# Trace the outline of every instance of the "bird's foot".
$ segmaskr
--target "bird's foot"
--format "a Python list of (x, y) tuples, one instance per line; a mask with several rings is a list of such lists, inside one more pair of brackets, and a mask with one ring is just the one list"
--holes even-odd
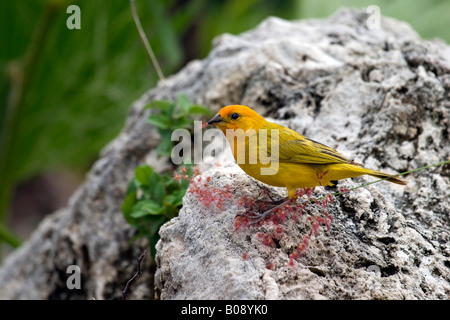
[(285, 206), (290, 204), (295, 200), (287, 198), (288, 199), (284, 199), (268, 202), (270, 201), (266, 201), (259, 207), (264, 209), (267, 205), (272, 207), (267, 210), (263, 211), (256, 214), (253, 213), (249, 214), (250, 213), (245, 213), (237, 214), (238, 217), (243, 217), (248, 219), (252, 221), (248, 225), (253, 225), (257, 224), (262, 221), (271, 216), (280, 209), (281, 209)]

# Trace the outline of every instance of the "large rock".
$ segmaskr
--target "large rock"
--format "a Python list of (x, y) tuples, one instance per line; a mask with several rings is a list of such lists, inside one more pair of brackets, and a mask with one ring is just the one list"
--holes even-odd
[[(293, 265), (289, 257), (307, 234), (314, 208), (297, 221), (290, 219), (279, 225), (269, 223), (236, 229), (236, 214), (248, 209), (238, 203), (244, 198), (264, 199), (263, 186), (242, 172), (237, 165), (232, 164), (206, 171), (188, 192), (179, 216), (160, 229), (155, 280), (161, 299), (446, 299), (450, 297), (449, 165), (418, 172), (407, 177), (407, 188), (384, 182), (337, 197), (327, 208), (333, 219), (329, 230), (322, 228)], [(407, 24), (383, 17), (380, 30), (368, 30), (365, 12), (342, 10), (329, 19), (292, 22), (270, 17), (254, 30), (238, 36), (224, 35), (216, 39), (214, 49), (206, 60), (191, 65), (193, 73), (201, 69), (201, 77), (211, 77), (212, 90), (206, 89), (207, 101), (219, 101), (221, 105), (236, 103), (248, 105), (307, 136), (336, 148), (353, 159), (371, 168), (393, 173), (401, 172), (448, 159), (450, 151), (449, 131), (450, 111), (450, 48), (442, 43), (421, 40)], [(343, 182), (339, 186), (350, 188), (370, 179), (361, 178)], [(218, 206), (217, 198), (223, 198), (226, 193), (230, 197)], [(203, 199), (212, 196), (212, 203)]]
[[(214, 111), (227, 104), (245, 104), (308, 137), (336, 148), (347, 156), (372, 168), (394, 173), (445, 160), (449, 157), (450, 48), (441, 42), (423, 40), (406, 24), (383, 17), (379, 29), (369, 30), (366, 23), (368, 17), (364, 11), (342, 10), (329, 19), (292, 22), (270, 17), (254, 30), (238, 36), (224, 35), (216, 38), (211, 54), (204, 60), (191, 62), (181, 71), (150, 91), (132, 106), (125, 128), (118, 137), (107, 146), (66, 208), (47, 217), (25, 244), (6, 258), (0, 270), (0, 299), (119, 298), (126, 282), (135, 272), (137, 258), (146, 246), (145, 241), (131, 242), (134, 232), (123, 219), (120, 208), (127, 184), (138, 164), (146, 161), (161, 171), (168, 165), (167, 159), (156, 160), (154, 149), (159, 143), (158, 131), (145, 122), (149, 111), (142, 108), (149, 100), (165, 98), (165, 88), (174, 94), (185, 93), (194, 102), (207, 105)], [(180, 216), (162, 227), (155, 279), (157, 295), (163, 299), (198, 298), (250, 299), (333, 298), (444, 298), (450, 297), (449, 192), (449, 166), (443, 166), (415, 173), (407, 177), (409, 184), (405, 187), (384, 183), (353, 191), (337, 198), (328, 209), (333, 219), (329, 231), (323, 228), (310, 242), (307, 250), (290, 266), (288, 256), (307, 231), (309, 211), (296, 221), (289, 219), (283, 223), (274, 247), (264, 243), (265, 235), (278, 230), (270, 224), (235, 229), (235, 214), (246, 209), (239, 202), (243, 196), (260, 199), (264, 198), (263, 185), (247, 176), (233, 163), (218, 167), (213, 167), (198, 178), (208, 184), (201, 191), (216, 197), (225, 197), (219, 209), (215, 200), (210, 204), (199, 200), (195, 187), (186, 195)], [(153, 298), (153, 274), (149, 259), (144, 259), (144, 274), (133, 283), (129, 298)], [(66, 289), (67, 267), (73, 263), (81, 268), (82, 290)], [(366, 180), (360, 178), (340, 183), (348, 188)], [(282, 189), (268, 188), (275, 195), (283, 195)]]

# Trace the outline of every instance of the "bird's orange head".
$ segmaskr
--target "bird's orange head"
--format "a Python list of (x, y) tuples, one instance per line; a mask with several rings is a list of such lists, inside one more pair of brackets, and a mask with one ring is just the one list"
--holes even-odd
[(213, 118), (208, 121), (208, 124), (216, 126), (224, 132), (228, 129), (241, 129), (245, 131), (249, 129), (254, 129), (256, 130), (262, 126), (266, 121), (265, 119), (249, 107), (241, 105), (231, 105), (222, 108)]

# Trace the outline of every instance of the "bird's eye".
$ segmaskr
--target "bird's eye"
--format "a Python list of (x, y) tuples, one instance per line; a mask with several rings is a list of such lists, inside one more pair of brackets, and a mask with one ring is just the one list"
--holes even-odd
[(239, 114), (237, 113), (233, 113), (231, 116), (232, 119), (235, 120), (239, 117)]

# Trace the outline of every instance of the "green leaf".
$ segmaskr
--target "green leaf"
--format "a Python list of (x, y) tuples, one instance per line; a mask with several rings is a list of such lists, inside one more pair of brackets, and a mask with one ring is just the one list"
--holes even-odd
[(148, 241), (149, 241), (150, 251), (152, 258), (155, 259), (156, 253), (156, 245), (160, 238), (159, 233), (157, 232), (153, 234), (149, 234), (147, 237)]
[(145, 109), (150, 108), (155, 108), (161, 110), (161, 111), (165, 111), (169, 109), (173, 103), (167, 100), (155, 100), (151, 102), (145, 107)]
[(158, 147), (157, 150), (160, 155), (170, 155), (173, 145), (173, 143), (171, 139), (171, 132), (169, 131), (162, 131), (161, 133), (160, 131), (161, 138), (161, 142)]
[(156, 185), (160, 182), (162, 178), (158, 173), (154, 171), (150, 177), (149, 191), (150, 195), (152, 195), (153, 196), (155, 188)]
[(150, 193), (151, 188), (150, 185), (145, 185), (147, 186), (141, 185), (139, 187), (142, 192), (142, 196), (141, 198), (142, 200), (147, 199), (151, 199), (151, 191)]
[(147, 122), (155, 126), (160, 129), (169, 129), (171, 125), (171, 119), (166, 116), (167, 115), (159, 114), (153, 114), (148, 117)]
[(176, 103), (172, 103), (168, 109), (164, 112), (164, 114), (171, 118), (173, 118), (173, 115), (176, 109), (177, 104)]
[(201, 105), (195, 104), (190, 106), (189, 111), (190, 114), (196, 114), (211, 115), (213, 114), (209, 109)]
[(177, 190), (179, 191), (174, 193), (174, 194), (176, 198), (176, 201), (173, 203), (177, 205), (182, 205), (182, 202), (184, 197), (186, 193), (186, 189), (188, 188), (184, 188), (179, 190)]
[(149, 213), (145, 211), (141, 210), (135, 210), (137, 211), (133, 211), (130, 216), (133, 218), (137, 219), (149, 215)]
[(174, 128), (178, 128), (191, 129), (193, 126), (193, 121), (189, 119), (186, 117), (181, 117), (175, 120), (174, 119), (173, 126)]
[(179, 191), (180, 189), (180, 183), (174, 180), (172, 175), (166, 175), (164, 181), (167, 195), (168, 194), (172, 194)]
[(155, 220), (151, 222), (149, 233), (147, 234), (147, 238), (149, 242), (150, 250), (152, 257), (154, 258), (156, 254), (156, 245), (159, 239), (160, 239), (159, 232), (160, 227), (166, 222), (165, 218), (161, 217), (161, 219)]
[(133, 192), (137, 192), (136, 191), (139, 184), (139, 182), (135, 179), (137, 178), (132, 178), (132, 179), (128, 185), (127, 188), (126, 195), (127, 195)]
[(176, 200), (176, 196), (174, 194), (170, 194), (170, 195), (165, 196), (163, 202), (165, 204), (174, 204), (174, 203)]
[(150, 234), (158, 233), (161, 225), (168, 221), (164, 216), (151, 216), (151, 219), (148, 226), (148, 230)]
[(161, 181), (155, 185), (155, 187), (153, 193), (153, 197), (158, 203), (162, 205), (165, 194), (165, 186), (163, 182)]
[(191, 106), (191, 104), (189, 100), (185, 94), (180, 94), (179, 96), (178, 94), (177, 105), (179, 105), (184, 114), (189, 114), (189, 110)]
[(150, 166), (146, 165), (142, 166), (138, 166), (135, 170), (135, 175), (136, 179), (140, 184), (144, 186), (148, 186), (150, 182), (150, 178), (153, 172), (153, 170)]
[(125, 196), (121, 209), (125, 219), (130, 225), (136, 226), (137, 222), (136, 221), (131, 215), (132, 211), (133, 213), (133, 208), (137, 202), (136, 191), (132, 192), (131, 192)]
[(184, 192), (175, 192), (171, 194), (166, 196), (164, 199), (164, 203), (167, 203), (177, 207), (183, 204), (182, 203)]
[(164, 209), (165, 208), (161, 206), (156, 202), (152, 200), (142, 200), (135, 204), (135, 205), (132, 210), (133, 210), (130, 216), (134, 218), (139, 218), (148, 215), (159, 215), (163, 213)]
[[(183, 197), (184, 195), (184, 194), (189, 186), (190, 181), (185, 179), (182, 179), (180, 185), (181, 190), (183, 190)], [(192, 176), (192, 175), (193, 174), (189, 175)]]

